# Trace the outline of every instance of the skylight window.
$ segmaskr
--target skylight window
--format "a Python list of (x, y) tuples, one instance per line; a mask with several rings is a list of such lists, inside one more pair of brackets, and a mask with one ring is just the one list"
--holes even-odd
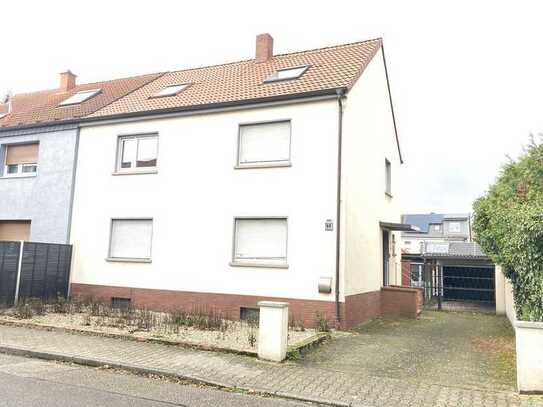
[(151, 98), (166, 97), (175, 96), (185, 89), (190, 85), (188, 84), (180, 84), (176, 85), (171, 85), (164, 88), (152, 95)]
[(286, 80), (299, 79), (309, 68), (309, 66), (300, 66), (298, 67), (280, 69), (271, 74), (264, 82), (266, 83)]
[(101, 89), (92, 89), (94, 90), (81, 91), (76, 93), (63, 101), (59, 104), (59, 106), (63, 106), (79, 104), (88, 100), (92, 98), (101, 92)]

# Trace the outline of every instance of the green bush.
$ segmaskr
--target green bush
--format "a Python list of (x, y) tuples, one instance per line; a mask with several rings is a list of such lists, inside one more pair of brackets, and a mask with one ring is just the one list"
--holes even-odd
[(474, 225), (475, 239), (496, 264), (501, 265), (505, 275), (512, 283), (518, 320), (543, 321), (543, 145), (532, 141), (518, 160), (512, 160), (504, 166), (498, 179), (490, 188), (486, 195), (478, 199), (474, 205)]

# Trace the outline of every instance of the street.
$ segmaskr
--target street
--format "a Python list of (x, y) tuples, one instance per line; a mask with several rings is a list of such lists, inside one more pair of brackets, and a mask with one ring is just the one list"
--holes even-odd
[(124, 372), (78, 366), (8, 355), (0, 354), (0, 387), (2, 391), (0, 406), (12, 407), (27, 406), (54, 407), (73, 406), (84, 407), (88, 406), (145, 407), (182, 406), (193, 407), (214, 405), (222, 406), (303, 407), (309, 404), (244, 394), (229, 392), (207, 387), (176, 383), (154, 378), (141, 377)]

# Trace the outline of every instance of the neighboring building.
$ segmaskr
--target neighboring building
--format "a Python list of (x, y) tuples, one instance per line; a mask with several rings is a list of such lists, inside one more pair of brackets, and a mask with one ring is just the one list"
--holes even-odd
[[(77, 86), (75, 76), (70, 71), (60, 74), (60, 87), (53, 90), (16, 95), (0, 105), (0, 240), (31, 240), (36, 242), (65, 243), (69, 242), (70, 219), (78, 139), (78, 122), (80, 118), (101, 108), (132, 91), (158, 75), (152, 75)], [(89, 100), (82, 100), (92, 94)]]
[[(313, 324), (317, 313), (338, 320), (343, 328), (384, 314), (405, 311), (404, 303), (414, 304), (418, 291), (382, 287), (401, 284), (399, 231), (411, 229), (400, 221), (397, 182), (401, 161), (381, 39), (275, 56), (271, 35), (258, 35), (255, 59), (232, 63), (147, 76), (117, 98), (73, 117), (64, 125), (73, 125), (73, 148), (65, 155), (78, 160), (70, 166), (62, 183), (65, 188), (55, 217), (48, 217), (51, 227), (44, 227), (39, 239), (66, 239), (67, 233), (47, 237), (45, 230), (65, 231), (71, 222), (70, 242), (75, 245), (71, 292), (158, 309), (205, 307), (220, 309), (233, 319), (252, 312), (260, 300), (288, 300), (292, 318)], [(4, 220), (32, 220), (31, 239), (41, 221), (37, 220), (46, 208), (34, 212), (4, 215)], [(45, 190), (40, 195), (48, 206), (57, 194)], [(6, 191), (18, 195), (16, 184)], [(54, 103), (54, 112), (59, 110), (60, 96)], [(60, 136), (50, 139), (67, 146)], [(85, 90), (97, 89), (98, 85), (85, 85)]]
[(440, 292), (442, 301), (452, 308), (458, 307), (458, 304), (495, 309), (496, 299), (496, 277), (495, 268), (490, 258), (483, 253), (479, 245), (471, 240), (470, 214), (432, 214), (402, 215), (403, 222), (413, 225), (418, 231), (408, 231), (402, 233), (402, 285), (413, 287), (425, 287), (426, 297), (434, 297)]
[(416, 230), (402, 232), (401, 239), (401, 247), (402, 253), (415, 254), (420, 254), (425, 242), (445, 242), (449, 241), (472, 242), (471, 229), (470, 214), (441, 214), (431, 213), (429, 214), (410, 214), (402, 215), (402, 223), (413, 225)]

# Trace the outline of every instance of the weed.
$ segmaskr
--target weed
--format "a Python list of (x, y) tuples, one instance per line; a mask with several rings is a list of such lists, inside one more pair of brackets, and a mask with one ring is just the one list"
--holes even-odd
[(330, 332), (331, 328), (328, 320), (324, 315), (319, 312), (316, 313), (317, 325), (317, 331), (320, 332)]

